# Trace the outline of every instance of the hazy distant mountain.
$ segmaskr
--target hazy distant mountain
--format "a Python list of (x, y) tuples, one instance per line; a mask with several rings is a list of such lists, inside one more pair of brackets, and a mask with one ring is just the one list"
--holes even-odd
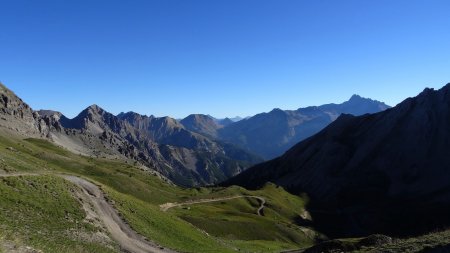
[(188, 186), (203, 184), (209, 184), (221, 181), (235, 175), (251, 165), (261, 161), (261, 159), (234, 146), (216, 141), (204, 136), (190, 131), (174, 119), (167, 117), (158, 118), (144, 116), (131, 112), (116, 116), (95, 105), (88, 107), (73, 119), (69, 119), (60, 113), (49, 110), (34, 111), (12, 92), (0, 84), (0, 114), (1, 118), (0, 125), (27, 137), (34, 137), (47, 138), (72, 151), (86, 155), (114, 157), (121, 157), (137, 161), (150, 168), (159, 172), (176, 183)]
[(191, 131), (211, 137), (218, 138), (218, 130), (222, 128), (226, 127), (236, 122), (229, 118), (217, 119), (209, 115), (199, 114), (192, 114), (187, 117), (181, 120), (180, 119), (180, 123), (187, 129)]
[(220, 119), (218, 120), (218, 124), (224, 127), (225, 127), (234, 123), (236, 121), (231, 120), (233, 119), (227, 118), (223, 118), (225, 119)]
[(340, 114), (345, 113), (356, 115), (361, 115), (367, 113), (376, 113), (390, 107), (381, 102), (354, 95), (348, 101), (341, 104), (328, 104), (320, 106), (315, 106), (293, 110), (287, 110), (275, 109), (268, 113), (262, 113), (226, 126), (217, 130), (216, 136), (220, 139), (233, 143), (261, 156), (266, 159), (270, 159), (282, 154), (296, 143), (309, 137), (318, 132), (337, 118)]
[(237, 116), (235, 117), (229, 118), (231, 121), (236, 122), (237, 122), (244, 119), (248, 118), (249, 117), (242, 118), (244, 117)]
[(295, 193), (306, 192), (311, 198), (310, 206), (315, 223), (329, 234), (352, 236), (374, 233), (400, 234), (405, 233), (423, 232), (429, 229), (443, 228), (450, 225), (450, 142), (450, 84), (437, 91), (428, 88), (416, 97), (407, 99), (395, 107), (379, 113), (360, 116), (343, 115), (321, 132), (298, 144), (281, 157), (253, 167), (227, 182), (227, 184), (237, 184), (248, 187), (260, 187), (269, 181), (285, 187)]

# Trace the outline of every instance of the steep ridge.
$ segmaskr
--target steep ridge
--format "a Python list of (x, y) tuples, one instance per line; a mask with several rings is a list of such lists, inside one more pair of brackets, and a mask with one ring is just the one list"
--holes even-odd
[(450, 177), (448, 171), (450, 164), (450, 84), (439, 90), (426, 89), (415, 98), (409, 98), (393, 108), (376, 114), (359, 116), (343, 115), (319, 133), (293, 147), (281, 157), (253, 167), (225, 183), (224, 185), (236, 184), (251, 188), (260, 187), (266, 182), (270, 181), (285, 187), (295, 193), (306, 192), (311, 198), (310, 210), (317, 226), (330, 235), (339, 236), (355, 236), (373, 233), (384, 233), (396, 235), (414, 234), (445, 227), (450, 224), (448, 213), (450, 209)]
[(218, 138), (244, 148), (267, 159), (271, 159), (282, 154), (298, 142), (307, 138), (318, 132), (337, 118), (340, 114), (344, 113), (356, 115), (360, 115), (368, 113), (377, 113), (390, 107), (381, 102), (361, 97), (357, 95), (353, 95), (349, 100), (341, 104), (330, 104), (301, 108), (297, 110), (287, 110), (275, 109), (270, 112), (258, 114), (252, 117), (237, 122), (217, 130), (217, 136)]
[(17, 131), (18, 133), (25, 134), (33, 136), (41, 136), (40, 129), (39, 115), (32, 110), (29, 105), (26, 104), (11, 91), (5, 87), (1, 82), (0, 85), (0, 124), (5, 127), (11, 130)]
[(47, 110), (35, 112), (14, 94), (2, 85), (0, 92), (3, 103), (0, 108), (1, 119), (0, 125), (21, 134), (26, 137), (35, 137), (48, 138), (57, 144), (77, 153), (85, 155), (127, 159), (140, 163), (145, 170), (155, 170), (165, 177), (180, 185), (191, 186), (217, 183), (237, 174), (252, 165), (261, 161), (261, 159), (231, 145), (218, 142), (196, 133), (187, 130), (174, 119), (168, 117), (158, 118), (139, 115), (135, 113), (120, 114), (116, 116), (95, 105), (89, 106), (73, 119), (69, 119), (58, 112)]

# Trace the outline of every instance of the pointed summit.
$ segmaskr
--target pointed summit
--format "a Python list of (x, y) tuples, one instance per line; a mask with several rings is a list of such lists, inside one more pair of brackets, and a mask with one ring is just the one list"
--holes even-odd
[(354, 96), (353, 94), (349, 100), (350, 101), (356, 101), (365, 100), (368, 98), (364, 98), (357, 94), (354, 94)]
[(187, 129), (191, 131), (205, 135), (214, 137), (217, 136), (217, 130), (222, 127), (222, 126), (218, 124), (214, 118), (209, 115), (199, 114), (191, 114), (179, 122)]
[(87, 111), (95, 112), (96, 113), (100, 113), (105, 112), (105, 110), (96, 104), (93, 104), (86, 108)]

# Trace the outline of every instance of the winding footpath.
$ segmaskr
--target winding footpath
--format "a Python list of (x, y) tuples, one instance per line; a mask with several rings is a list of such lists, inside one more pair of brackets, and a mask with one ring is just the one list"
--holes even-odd
[(160, 209), (165, 212), (172, 208), (177, 207), (196, 204), (200, 204), (230, 200), (241, 198), (252, 198), (257, 199), (260, 203), (260, 205), (256, 212), (257, 215), (262, 216), (263, 216), (263, 210), (265, 206), (266, 202), (266, 201), (263, 197), (257, 196), (247, 195), (249, 196), (234, 196), (218, 198), (192, 200), (180, 203), (167, 203), (160, 205)]
[[(175, 251), (163, 248), (149, 241), (144, 237), (138, 234), (120, 217), (118, 212), (106, 199), (104, 194), (98, 186), (80, 177), (70, 175), (52, 174), (53, 175), (59, 176), (75, 184), (80, 187), (85, 195), (89, 200), (103, 223), (114, 240), (117, 241), (123, 251), (130, 253), (176, 253)], [(15, 173), (11, 174), (0, 174), (0, 177), (27, 176), (37, 176), (45, 174), (31, 173)]]

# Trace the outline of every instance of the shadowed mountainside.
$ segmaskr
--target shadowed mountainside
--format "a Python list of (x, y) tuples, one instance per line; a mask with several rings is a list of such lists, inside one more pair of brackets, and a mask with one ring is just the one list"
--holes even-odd
[(253, 167), (228, 181), (224, 185), (235, 184), (252, 188), (257, 188), (270, 181), (282, 186), (295, 193), (306, 192), (311, 198), (310, 209), (317, 227), (331, 236), (354, 236), (375, 233), (384, 233), (398, 235), (419, 233), (444, 227), (450, 224), (448, 213), (450, 209), (450, 189), (448, 185), (450, 178), (448, 171), (450, 164), (450, 83), (439, 90), (426, 89), (415, 98), (409, 98), (393, 108), (376, 114), (359, 116), (343, 115), (319, 133), (293, 147), (281, 157)]

